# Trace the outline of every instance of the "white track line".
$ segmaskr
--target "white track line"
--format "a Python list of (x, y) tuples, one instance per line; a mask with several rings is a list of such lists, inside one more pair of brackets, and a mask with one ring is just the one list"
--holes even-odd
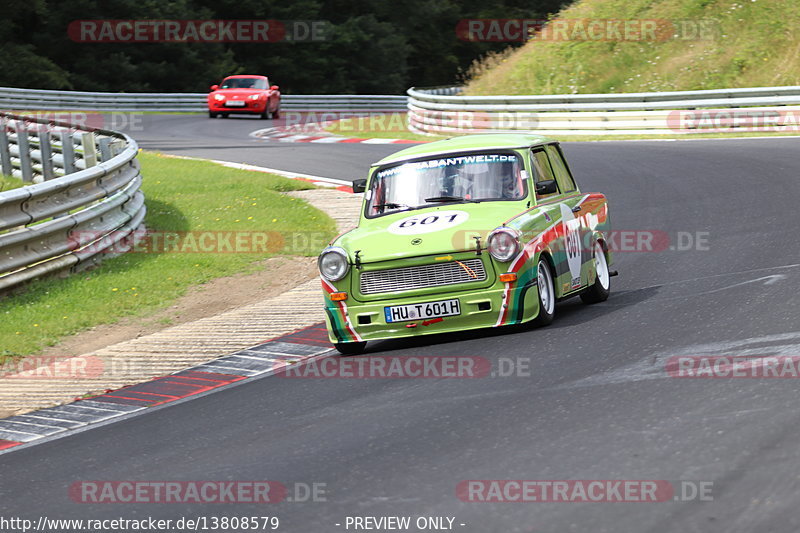
[(209, 161), (226, 167), (261, 172), (270, 173), (293, 179), (300, 179), (313, 181), (315, 184), (323, 186), (352, 186), (352, 182), (348, 181), (325, 177), (292, 172), (278, 169), (263, 167), (255, 165), (218, 160), (213, 160), (196, 157), (167, 154), (161, 154), (168, 157), (204, 161)]
[(311, 180), (316, 184), (334, 186), (352, 186), (352, 182), (344, 180), (311, 175), (291, 172), (248, 164), (240, 163), (236, 163), (217, 160), (211, 160), (211, 161), (227, 167), (253, 171), (270, 173), (293, 179)]

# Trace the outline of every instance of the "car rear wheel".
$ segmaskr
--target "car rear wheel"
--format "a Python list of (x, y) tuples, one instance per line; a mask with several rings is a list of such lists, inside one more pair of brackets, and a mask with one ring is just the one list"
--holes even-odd
[(272, 114), (272, 118), (275, 119), (279, 119), (280, 117), (280, 109), (278, 106)]
[(208, 117), (213, 119), (217, 117), (217, 113), (209, 111), (208, 115), (210, 116)]
[(591, 304), (606, 301), (610, 293), (610, 274), (604, 251), (601, 242), (596, 242), (594, 246), (593, 252), (596, 277), (594, 284), (579, 295), (584, 303)]
[(552, 273), (549, 264), (543, 256), (539, 261), (537, 268), (537, 278), (539, 305), (539, 312), (537, 316), (533, 321), (534, 325), (539, 326), (544, 326), (549, 324), (553, 321), (555, 310), (555, 291)]
[(337, 343), (334, 344), (335, 349), (342, 355), (357, 355), (363, 353), (367, 344), (366, 340), (361, 342)]
[(229, 114), (227, 113), (220, 113), (220, 116), (223, 118), (228, 118)]

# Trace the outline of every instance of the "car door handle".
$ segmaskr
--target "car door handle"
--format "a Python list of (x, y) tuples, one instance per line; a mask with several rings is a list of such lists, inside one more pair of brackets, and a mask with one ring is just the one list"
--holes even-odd
[(579, 212), (583, 209), (582, 208), (581, 206), (576, 206), (572, 208), (572, 212), (575, 213)]

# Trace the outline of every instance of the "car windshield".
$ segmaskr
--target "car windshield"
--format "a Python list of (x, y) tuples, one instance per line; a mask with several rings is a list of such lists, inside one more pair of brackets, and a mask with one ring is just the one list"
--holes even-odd
[(222, 89), (244, 88), (263, 89), (267, 89), (267, 81), (260, 78), (230, 78), (225, 80), (224, 80), (221, 86)]
[(382, 168), (376, 171), (367, 192), (367, 217), (374, 217), (399, 211), (444, 203), (459, 203), (485, 201), (518, 200), (525, 198), (527, 193), (522, 165), (519, 156), (513, 153), (451, 154), (449, 155)]

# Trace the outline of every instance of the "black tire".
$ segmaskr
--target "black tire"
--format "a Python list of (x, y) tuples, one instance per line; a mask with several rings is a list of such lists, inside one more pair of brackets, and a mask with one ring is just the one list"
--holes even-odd
[(217, 117), (217, 113), (209, 111), (208, 116), (209, 114), (209, 118), (213, 119)]
[[(533, 325), (541, 327), (549, 324), (553, 321), (555, 313), (555, 289), (552, 271), (546, 258), (540, 257), (537, 269), (537, 296), (539, 300), (539, 313), (533, 321)], [(547, 292), (543, 291), (543, 286)]]
[(335, 349), (342, 355), (357, 355), (363, 353), (367, 344), (366, 340), (361, 342), (337, 343), (334, 344)]
[(227, 113), (220, 113), (220, 116), (225, 119), (228, 118), (229, 114)]
[(272, 118), (275, 119), (279, 119), (280, 117), (280, 108), (278, 107), (272, 114)]
[(604, 301), (609, 297), (610, 291), (610, 276), (606, 257), (601, 242), (596, 242), (593, 249), (593, 262), (596, 274), (594, 284), (579, 295), (585, 304), (592, 304)]
[(260, 119), (265, 120), (271, 118), (269, 111), (265, 108), (264, 112), (262, 112), (259, 116)]

